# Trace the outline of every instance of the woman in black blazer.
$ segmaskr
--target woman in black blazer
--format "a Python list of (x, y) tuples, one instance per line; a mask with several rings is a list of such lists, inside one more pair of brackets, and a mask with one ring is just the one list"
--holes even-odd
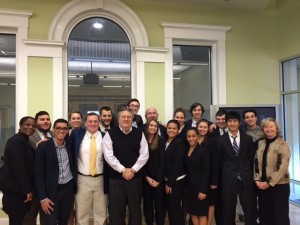
[(187, 131), (187, 140), (189, 144), (188, 150), (185, 157), (185, 163), (187, 170), (187, 182), (186, 195), (187, 211), (191, 216), (193, 225), (207, 225), (208, 206), (209, 207), (207, 195), (209, 190), (209, 178), (210, 166), (209, 153), (206, 147), (199, 145), (198, 140), (198, 132), (196, 128), (190, 127)]
[(143, 187), (143, 207), (144, 211), (145, 221), (147, 225), (153, 225), (155, 220), (155, 225), (164, 225), (166, 211), (165, 204), (165, 196), (164, 192), (165, 186), (164, 177), (165, 155), (165, 142), (164, 138), (158, 135), (158, 129), (159, 123), (155, 120), (151, 120), (146, 123), (146, 130), (145, 135), (148, 143), (149, 151), (149, 158), (146, 164), (143, 168), (143, 174), (144, 178)]
[(184, 217), (181, 204), (185, 185), (185, 175), (184, 162), (185, 148), (184, 141), (178, 135), (180, 126), (178, 120), (170, 120), (167, 124), (167, 129), (168, 139), (166, 143), (166, 147), (165, 156), (166, 157), (165, 164), (166, 191), (167, 199), (167, 207), (170, 225), (185, 225)]
[(19, 132), (10, 138), (8, 140), (5, 147), (4, 156), (4, 163), (0, 178), (0, 187), (3, 193), (3, 197), (2, 201), (3, 205), (3, 211), (8, 214), (9, 220), (9, 225), (21, 225), (25, 216), (27, 211), (29, 211), (31, 205), (33, 186), (33, 173), (34, 155), (34, 151), (29, 144), (29, 136), (33, 134), (36, 128), (36, 123), (33, 117), (26, 116), (21, 119), (19, 123)]

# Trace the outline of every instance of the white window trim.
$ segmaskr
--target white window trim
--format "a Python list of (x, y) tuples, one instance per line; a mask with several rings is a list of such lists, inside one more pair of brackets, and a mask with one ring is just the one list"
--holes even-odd
[(205, 46), (210, 46), (212, 50), (211, 68), (212, 82), (212, 104), (226, 104), (226, 77), (225, 48), (226, 32), (232, 29), (230, 26), (216, 26), (193, 24), (162, 22), (161, 26), (162, 26), (164, 30), (165, 48), (171, 50), (166, 53), (165, 82), (165, 105), (169, 105), (165, 109), (166, 118), (172, 118), (174, 105), (173, 84), (173, 53), (172, 49), (174, 44), (187, 44), (191, 45), (195, 44)]
[(15, 10), (5, 9), (0, 9), (0, 33), (16, 34), (16, 97), (16, 103), (15, 122), (16, 132), (18, 129), (18, 123), (20, 119), (24, 116), (28, 114), (28, 76), (27, 69), (28, 71), (27, 57), (24, 51), (25, 46), (23, 40), (28, 38), (28, 34), (29, 18), (33, 15), (32, 11)]

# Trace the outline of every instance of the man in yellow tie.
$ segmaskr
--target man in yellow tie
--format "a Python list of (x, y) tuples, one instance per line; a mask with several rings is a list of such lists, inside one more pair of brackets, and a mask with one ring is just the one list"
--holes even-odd
[(104, 172), (103, 167), (104, 165), (102, 147), (101, 148), (102, 140), (102, 136), (99, 130), (99, 116), (95, 113), (87, 113), (85, 120), (85, 125), (86, 129), (77, 129), (72, 132), (69, 140), (76, 160), (75, 166), (77, 171), (77, 182), (78, 188), (77, 193), (75, 196), (75, 204), (76, 224), (83, 225), (89, 225), (89, 214), (91, 210), (93, 211), (94, 225), (101, 225), (105, 224), (107, 211), (107, 197), (104, 191)]

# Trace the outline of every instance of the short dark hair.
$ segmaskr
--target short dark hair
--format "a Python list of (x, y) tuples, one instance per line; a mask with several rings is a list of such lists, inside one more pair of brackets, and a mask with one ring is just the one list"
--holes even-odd
[(97, 116), (99, 119), (99, 115), (98, 114), (94, 112), (92, 112), (88, 113), (85, 117), (85, 122), (86, 122), (88, 117), (91, 116)]
[(40, 112), (36, 113), (35, 118), (36, 122), (40, 116), (47, 115), (50, 117), (49, 113), (45, 111), (38, 111)]
[(180, 127), (180, 125), (178, 121), (174, 119), (172, 119), (167, 122), (167, 126), (171, 123), (173, 123), (177, 125), (179, 131)]
[(225, 115), (226, 117), (227, 111), (225, 110), (221, 110), (223, 109), (219, 110), (216, 112), (216, 118), (217, 116), (221, 116)]
[(19, 122), (19, 125), (22, 126), (26, 120), (31, 119), (35, 121), (35, 119), (33, 117), (29, 116), (24, 116), (26, 117), (22, 117)]
[(68, 128), (68, 121), (62, 118), (60, 118), (56, 120), (55, 121), (53, 125), (54, 129), (58, 123), (65, 123), (67, 126)]
[(230, 111), (226, 114), (225, 118), (226, 122), (227, 123), (229, 119), (236, 119), (240, 122), (241, 121), (241, 117), (239, 113), (235, 111)]
[(128, 108), (129, 106), (132, 102), (138, 102), (139, 106), (140, 104), (140, 103), (138, 99), (134, 98), (130, 99), (127, 103)]
[(109, 111), (113, 112), (112, 111), (112, 109), (111, 108), (107, 106), (102, 106), (104, 107), (101, 107), (99, 111), (101, 117), (102, 111), (102, 110)]
[(183, 113), (184, 117), (186, 116), (185, 113), (184, 109), (180, 107), (176, 109), (175, 110), (173, 114), (173, 119), (175, 117), (176, 113), (180, 112)]
[(83, 118), (82, 113), (79, 111), (74, 111), (69, 114), (69, 119), (71, 119), (72, 114), (76, 113), (79, 114), (81, 119)]
[(257, 117), (257, 112), (253, 109), (247, 109), (243, 111), (243, 119), (245, 119), (245, 114), (248, 113), (252, 113), (256, 116), (254, 117)]
[(201, 108), (202, 114), (204, 114), (205, 110), (204, 111), (204, 106), (200, 103), (198, 102), (193, 103), (190, 107), (190, 111), (189, 111), (191, 115), (192, 113), (192, 112), (196, 107), (200, 106)]

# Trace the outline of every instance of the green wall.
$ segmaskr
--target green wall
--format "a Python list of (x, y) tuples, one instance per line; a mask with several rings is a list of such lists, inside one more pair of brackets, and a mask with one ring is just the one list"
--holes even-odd
[[(158, 1), (123, 0), (140, 18), (145, 26), (149, 37), (149, 43), (151, 47), (164, 47), (164, 43), (163, 30), (161, 26), (161, 22), (171, 22), (216, 25), (232, 26), (232, 30), (227, 33), (226, 48), (227, 100), (227, 104), (233, 104), (280, 103), (279, 66), (279, 60), (283, 58), (289, 57), (300, 54), (300, 30), (298, 24), (300, 20), (300, 14), (298, 11), (300, 5), (300, 1), (296, 0), (272, 0), (267, 9), (262, 12), (253, 12), (238, 10), (216, 8), (212, 7), (170, 3), (162, 3)], [(14, 0), (0, 0), (1, 8), (29, 10), (33, 10), (33, 15), (30, 20), (29, 38), (34, 39), (46, 39), (51, 21), (56, 12), (68, 1), (64, 0), (41, 1), (35, 0), (26, 0), (22, 1)], [(150, 90), (152, 86), (150, 84), (155, 82), (155, 77), (147, 77), (146, 89)], [(147, 94), (147, 104), (156, 101), (154, 96)], [(146, 74), (150, 73), (151, 68), (146, 67)], [(162, 69), (160, 76), (164, 74)], [(37, 67), (32, 69), (38, 71)], [(34, 80), (32, 85), (35, 86)]]
[(165, 74), (164, 63), (145, 63), (145, 85), (146, 83), (145, 90), (145, 109), (152, 106), (156, 108), (159, 113), (159, 120), (162, 121), (166, 121), (165, 116), (164, 109), (165, 111), (165, 95), (164, 91), (165, 83)]
[(52, 76), (53, 72), (53, 62), (52, 58), (29, 57), (28, 60), (28, 105), (29, 103), (28, 111), (28, 115), (35, 115), (37, 111), (43, 110), (47, 111), (50, 115), (53, 115), (53, 89), (52, 91), (53, 84), (53, 80)]

